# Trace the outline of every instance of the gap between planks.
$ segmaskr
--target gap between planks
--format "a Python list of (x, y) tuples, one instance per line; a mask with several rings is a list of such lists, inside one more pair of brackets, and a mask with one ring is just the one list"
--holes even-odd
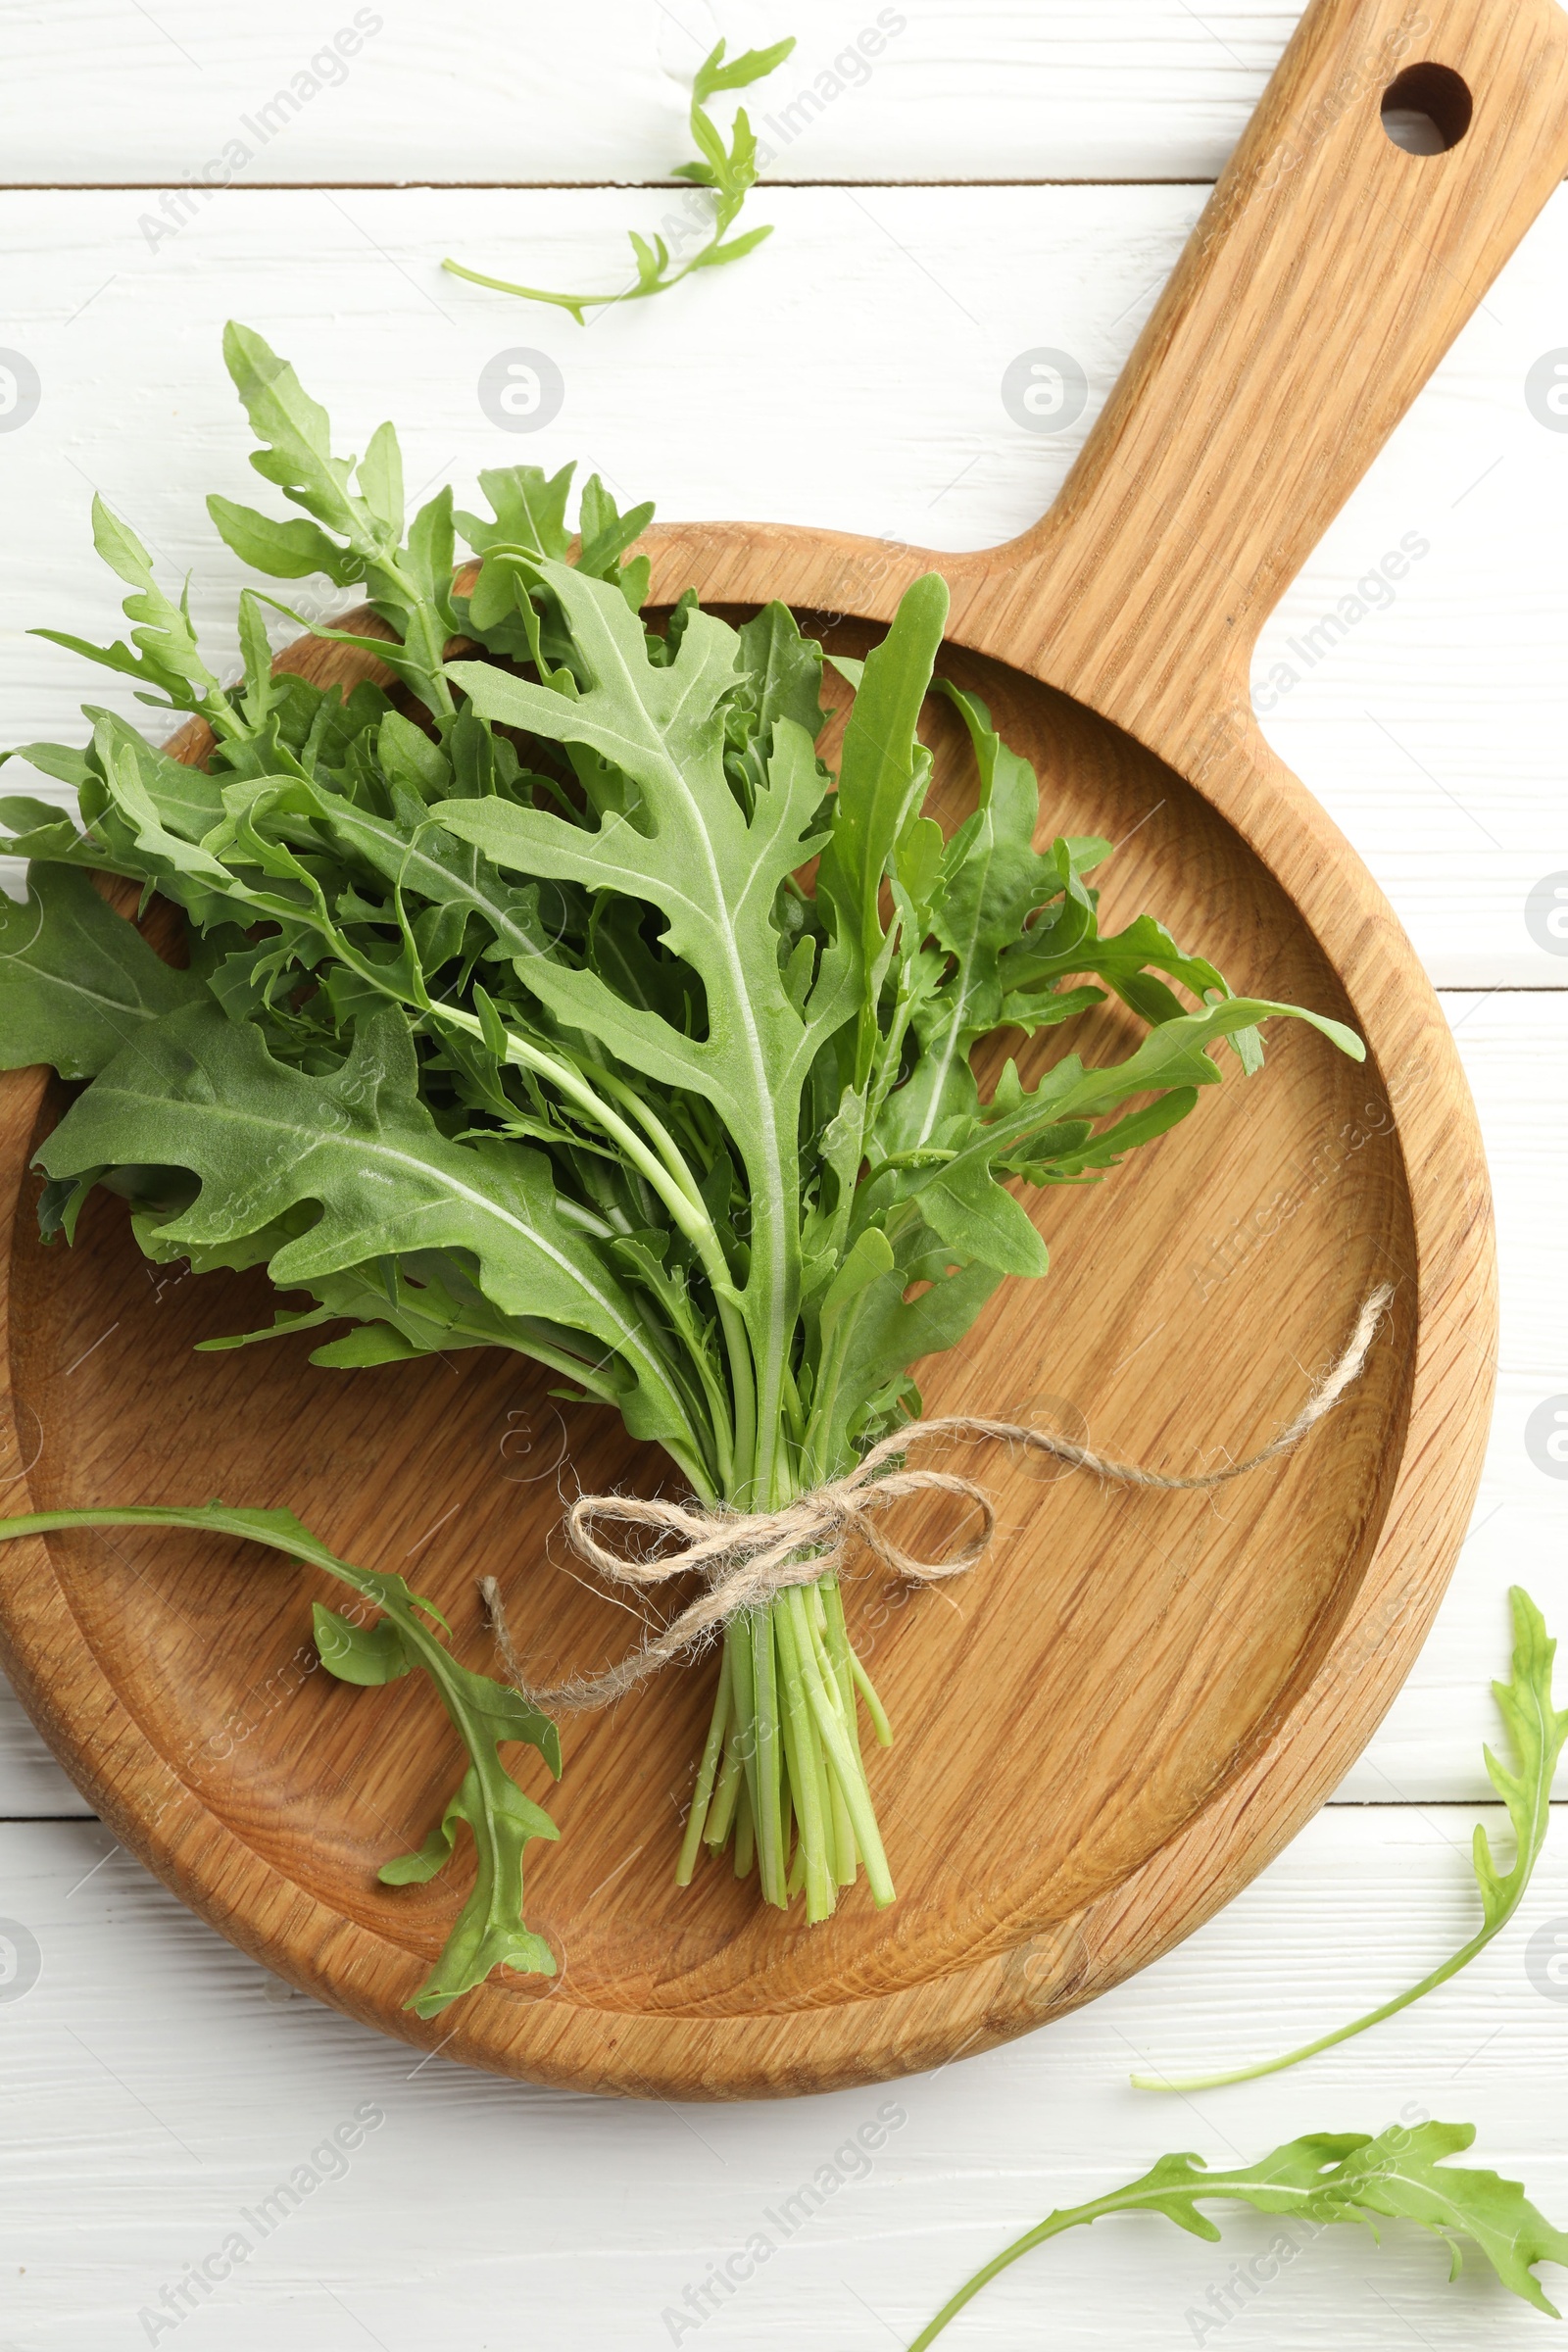
[[(583, 192), (616, 190), (680, 194), (689, 184), (674, 179), (527, 180), (497, 179), (462, 180), (427, 177), (401, 179), (290, 180), (275, 182), (247, 178), (210, 189), (213, 195), (366, 189), (387, 191), (468, 190)], [(779, 189), (875, 190), (881, 188), (1213, 187), (1213, 179), (1205, 176), (1162, 175), (1135, 178), (1114, 175), (976, 177), (966, 176), (880, 178), (760, 179), (755, 183), (754, 194)], [(0, 182), (0, 193), (148, 192), (191, 188), (203, 193), (205, 182), (167, 177), (137, 181), (77, 180), (46, 182)]]
[[(576, 180), (485, 179), (462, 180), (425, 176), (403, 179), (238, 180), (209, 190), (215, 195), (323, 191), (534, 191), (586, 192), (615, 190), (680, 194), (688, 184), (671, 178)], [(880, 189), (942, 188), (963, 189), (1214, 187), (1214, 178), (1200, 175), (1013, 175), (1001, 177), (966, 175), (859, 178), (759, 179), (752, 194), (765, 197), (772, 189), (873, 191)], [(202, 182), (172, 177), (142, 180), (22, 182), (0, 180), (0, 193), (154, 192), (190, 188), (205, 193)]]

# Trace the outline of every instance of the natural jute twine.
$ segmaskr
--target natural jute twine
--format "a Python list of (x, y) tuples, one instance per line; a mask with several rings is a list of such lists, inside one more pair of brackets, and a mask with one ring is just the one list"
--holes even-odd
[[(708, 1587), (659, 1635), (614, 1667), (548, 1689), (528, 1684), (512, 1645), (495, 1578), (480, 1581), (508, 1674), (534, 1705), (556, 1711), (596, 1708), (612, 1702), (744, 1610), (760, 1606), (788, 1587), (809, 1585), (841, 1569), (851, 1538), (858, 1537), (885, 1565), (917, 1586), (966, 1574), (988, 1550), (998, 1520), (989, 1490), (972, 1478), (931, 1468), (888, 1468), (912, 1446), (931, 1439), (1001, 1443), (1040, 1450), (1111, 1483), (1163, 1491), (1204, 1491), (1250, 1473), (1292, 1449), (1329, 1413), (1359, 1376), (1393, 1293), (1386, 1285), (1367, 1298), (1348, 1346), (1284, 1431), (1252, 1456), (1208, 1472), (1180, 1477), (1114, 1460), (1044, 1429), (977, 1416), (952, 1415), (909, 1423), (876, 1444), (851, 1472), (771, 1512), (759, 1513), (612, 1494), (582, 1495), (571, 1505), (565, 1523), (576, 1555), (612, 1583), (645, 1590), (695, 1573)], [(934, 1491), (953, 1494), (974, 1505), (982, 1521), (977, 1535), (940, 1560), (923, 1560), (906, 1553), (878, 1524), (879, 1514), (902, 1497)], [(608, 1548), (594, 1532), (600, 1521), (652, 1530), (674, 1544), (640, 1559)]]

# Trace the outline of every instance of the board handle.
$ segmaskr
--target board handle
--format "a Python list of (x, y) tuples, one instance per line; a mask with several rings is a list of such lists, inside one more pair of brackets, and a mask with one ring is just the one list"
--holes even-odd
[[(1212, 711), (1216, 685), (1245, 702), (1249, 660), (1264, 619), (1568, 169), (1568, 15), (1552, 0), (1312, 0), (1054, 509), (1030, 532), (982, 558), (970, 591), (975, 640), (1105, 711), (1156, 748), (1178, 744), (1197, 691)], [(1429, 115), (1446, 151), (1415, 154), (1396, 146), (1381, 119), (1385, 100)]]

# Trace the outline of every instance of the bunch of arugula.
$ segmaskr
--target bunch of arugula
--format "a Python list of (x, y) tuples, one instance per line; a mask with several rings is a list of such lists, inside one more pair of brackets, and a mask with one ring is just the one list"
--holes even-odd
[[(948, 610), (940, 577), (917, 580), (862, 666), (836, 779), (817, 758), (823, 656), (777, 604), (736, 629), (684, 596), (660, 626), (643, 622), (648, 560), (625, 558), (652, 510), (622, 514), (594, 479), (567, 533), (569, 470), (482, 473), (490, 516), (456, 514), (444, 489), (405, 524), (397, 440), (383, 424), (360, 461), (332, 456), (326, 416), (256, 334), (230, 325), (224, 355), (261, 444), (251, 463), (305, 512), (284, 522), (215, 497), (209, 510), (225, 542), (264, 573), (363, 585), (386, 638), (318, 630), (375, 653), (391, 682), (324, 691), (270, 666), (260, 592), (240, 596), (241, 682), (223, 686), (130, 531), (96, 507), (97, 545), (128, 588), (129, 644), (68, 645), (136, 681), (142, 700), (207, 720), (214, 744), (204, 771), (175, 762), (119, 715), (92, 708), (89, 746), (27, 745), (25, 757), (78, 791), (82, 829), (40, 801), (0, 802), (31, 879), (0, 955), (2, 1058), (90, 1081), (42, 1149), (44, 1231), (70, 1235), (93, 1185), (124, 1193), (145, 1253), (201, 1270), (260, 1265), (294, 1299), (273, 1330), (339, 1325), (311, 1360), (355, 1368), (468, 1346), (514, 1348), (663, 1448), (703, 1503), (767, 1511), (839, 1475), (920, 1407), (910, 1365), (961, 1339), (1004, 1276), (1044, 1274), (1047, 1249), (1007, 1179), (1038, 1187), (1094, 1180), (1190, 1113), (1226, 1039), (1248, 1072), (1260, 1063), (1259, 1021), (1299, 1008), (1242, 997), (1149, 916), (1102, 935), (1090, 876), (1107, 844), (1066, 837), (1035, 850), (1040, 787), (973, 696), (947, 687), (975, 750), (977, 805), (949, 839), (925, 810), (933, 759), (916, 734)], [(837, 1584), (829, 1578), (730, 1622), (678, 1875), (728, 1842), (768, 1902), (824, 1918), (863, 1862), (877, 1903), (894, 1895), (860, 1753), (858, 1693), (884, 1742), (888, 1725), (849, 1637)], [(1149, 1026), (1126, 1060), (1095, 1068), (1068, 1052), (1026, 1079), (1012, 1060), (983, 1099), (970, 1056), (1000, 1030), (1032, 1039), (1110, 993)], [(94, 890), (82, 868), (125, 876), (183, 910), (190, 968), (171, 970)], [(1357, 1057), (1352, 1035), (1310, 1011), (1299, 1015)], [(480, 562), (454, 575), (455, 525)]]

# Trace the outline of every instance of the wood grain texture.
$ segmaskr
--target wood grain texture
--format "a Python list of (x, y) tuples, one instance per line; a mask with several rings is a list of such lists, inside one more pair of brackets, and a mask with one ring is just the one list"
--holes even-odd
[[(849, 1911), (827, 1930), (760, 1929), (742, 1894), (711, 1877), (676, 1903), (662, 1850), (698, 1737), (701, 1690), (647, 1692), (576, 1740), (559, 1848), (534, 1872), (534, 1915), (565, 1960), (555, 1991), (497, 1984), (464, 2005), (447, 2046), (471, 2062), (587, 2087), (716, 2097), (815, 2088), (926, 2065), (1058, 2014), (1147, 1963), (1236, 1890), (1321, 1801), (1388, 1702), (1434, 1611), (1469, 1510), (1490, 1399), (1494, 1302), (1485, 1176), (1472, 1111), (1435, 1000), (1371, 879), (1258, 737), (1246, 703), (1247, 651), (1273, 600), (1563, 170), (1566, 39), (1555, 10), (1440, 7), (1435, 37), (1478, 87), (1472, 133), (1446, 158), (1408, 159), (1384, 140), (1376, 106), (1403, 21), (1390, 6), (1318, 0), (1052, 517), (1013, 548), (945, 565), (956, 590), (952, 673), (979, 685), (1049, 782), (1047, 827), (1129, 836), (1109, 910), (1152, 899), (1179, 931), (1201, 929), (1239, 984), (1347, 1011), (1369, 1041), (1369, 1080), (1293, 1035), (1246, 1108), (1236, 1088), (1123, 1185), (1055, 1210), (1050, 1303), (1008, 1293), (966, 1349), (933, 1370), (928, 1407), (1000, 1406), (999, 1369), (1080, 1401), (1100, 1442), (1158, 1459), (1208, 1445), (1240, 1450), (1281, 1420), (1385, 1268), (1399, 1283), (1394, 1340), (1310, 1451), (1242, 1489), (1221, 1519), (1195, 1497), (1117, 1498), (996, 1478), (1014, 1537), (969, 1596), (956, 1656), (906, 1609), (878, 1642), (878, 1672), (906, 1738), (879, 1789), (905, 1903), (881, 1924)], [(8, 1589), (6, 1631), (21, 1686), (122, 1836), (234, 1938), (354, 2013), (434, 2044), (394, 2007), (436, 1938), (437, 1898), (389, 1899), (368, 1879), (382, 1837), (431, 1806), (418, 1692), (393, 1702), (409, 1737), (367, 1795), (355, 1694), (276, 1690), (277, 1613), (270, 1577), (239, 1590), (223, 1546), (191, 1558), (82, 1540), (41, 1546)], [(17, 1226), (12, 1377), (45, 1429), (36, 1500), (168, 1494), (170, 1475), (296, 1505), (344, 1550), (419, 1549), (422, 1579), (472, 1641), (474, 1566), (496, 1567), (545, 1655), (608, 1639), (602, 1610), (538, 1574), (555, 1497), (500, 1495), (494, 1448), (509, 1412), (539, 1415), (525, 1381), (481, 1364), (438, 1397), (427, 1365), (340, 1385), (303, 1379), (281, 1350), (261, 1375), (189, 1369), (188, 1337), (213, 1308), (210, 1284), (136, 1314), (146, 1280), (118, 1222), (100, 1218), (65, 1284)], [(782, 593), (854, 647), (921, 564), (915, 552), (759, 527), (663, 532), (657, 580), (740, 604)], [(1162, 1239), (1197, 1187), (1236, 1216), (1299, 1200), (1247, 1298), (1199, 1299)], [(979, 1825), (938, 1715), (956, 1688), (986, 1694), (991, 1832)], [(566, 1433), (585, 1484), (651, 1468), (601, 1428)], [(8, 1167), (18, 1167), (39, 1105), (16, 1088)], [(1294, 170), (1280, 165), (1285, 124), (1322, 122)], [(1302, 1188), (1325, 1143), (1346, 1152), (1337, 1184)]]

